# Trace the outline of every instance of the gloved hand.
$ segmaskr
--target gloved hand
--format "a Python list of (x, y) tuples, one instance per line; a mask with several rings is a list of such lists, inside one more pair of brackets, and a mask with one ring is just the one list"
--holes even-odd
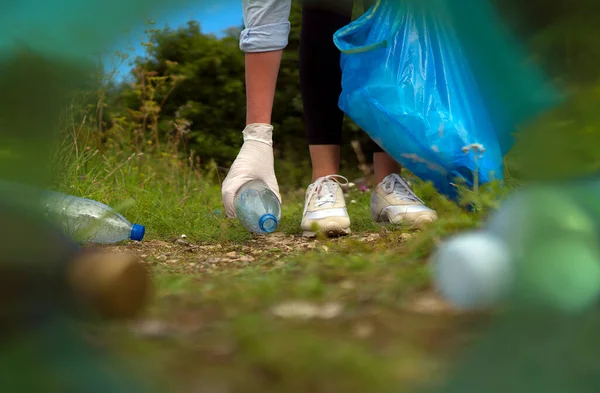
[(272, 138), (273, 126), (266, 124), (250, 124), (243, 130), (244, 142), (239, 153), (222, 185), (222, 197), (225, 210), (228, 217), (235, 218), (234, 198), (239, 188), (249, 181), (254, 180), (262, 180), (275, 193), (281, 204), (281, 198), (277, 181), (274, 170), (274, 160), (272, 144)]

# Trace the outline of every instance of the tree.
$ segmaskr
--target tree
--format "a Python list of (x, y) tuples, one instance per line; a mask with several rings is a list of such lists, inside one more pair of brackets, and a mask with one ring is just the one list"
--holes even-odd
[[(239, 49), (239, 28), (230, 28), (222, 39), (202, 32), (198, 22), (191, 22), (176, 29), (151, 30), (146, 56), (136, 60), (135, 86), (121, 89), (121, 105), (133, 111), (143, 106), (144, 97), (141, 91), (149, 83), (143, 79), (183, 77), (174, 89), (154, 89), (153, 101), (164, 102), (160, 109), (159, 133), (164, 139), (173, 129), (172, 124), (175, 119), (184, 117), (191, 122), (190, 131), (187, 135), (189, 148), (195, 150), (200, 157), (214, 159), (218, 165), (229, 166), (236, 155), (242, 142), (241, 133), (245, 119), (244, 55)], [(278, 131), (274, 137), (278, 166), (286, 166), (287, 182), (300, 183), (305, 182), (306, 168), (308, 164), (308, 150), (306, 144), (298, 74), (298, 50), (300, 38), (301, 12), (299, 3), (294, 2), (290, 19), (292, 27), (280, 70), (273, 114), (273, 124)], [(345, 140), (359, 138), (366, 140), (366, 136), (348, 121), (344, 125)], [(356, 167), (354, 154), (350, 147), (346, 145), (344, 155), (351, 166)]]
[[(244, 55), (238, 48), (239, 28), (233, 28), (222, 38), (203, 33), (198, 22), (190, 22), (176, 29), (155, 30), (151, 32), (146, 56), (138, 59), (134, 85), (120, 88), (122, 109), (135, 113), (141, 108), (154, 113), (158, 119), (155, 124), (145, 125), (143, 132), (155, 133), (157, 142), (178, 131), (173, 122), (184, 119), (190, 122), (184, 137), (188, 147), (205, 160), (213, 159), (221, 166), (229, 166), (236, 155), (242, 142), (241, 133), (245, 120)], [(583, 85), (597, 82), (597, 60), (600, 56), (600, 49), (594, 42), (600, 22), (599, 3), (592, 0), (580, 0), (578, 8), (556, 0), (533, 0), (526, 2), (515, 0), (497, 0), (498, 8), (522, 41), (526, 42), (535, 57), (541, 58), (547, 69), (566, 83)], [(308, 161), (298, 77), (298, 49), (300, 38), (301, 13), (299, 3), (294, 1), (290, 19), (292, 26), (288, 46), (284, 52), (275, 99), (273, 122), (278, 131), (274, 135), (278, 166), (285, 166), (286, 183), (300, 184), (306, 181)], [(343, 132), (345, 142), (355, 139), (365, 143), (368, 136), (347, 120)], [(346, 168), (356, 168), (356, 156), (347, 142), (342, 151), (342, 160), (346, 162)], [(143, 91), (152, 90), (151, 99)]]

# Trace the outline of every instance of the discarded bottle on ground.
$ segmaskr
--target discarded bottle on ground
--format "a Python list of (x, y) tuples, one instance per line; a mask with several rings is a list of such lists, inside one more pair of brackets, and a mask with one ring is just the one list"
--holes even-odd
[(464, 310), (482, 309), (494, 306), (504, 300), (510, 291), (513, 283), (514, 268), (510, 253), (503, 242), (487, 231), (474, 231), (456, 235), (440, 245), (433, 257), (434, 279), (436, 286), (444, 297), (455, 306)]
[[(456, 306), (463, 309), (483, 309), (505, 302), (538, 307), (544, 307), (564, 312), (582, 311), (595, 305), (600, 295), (600, 249), (597, 242), (598, 236), (597, 218), (600, 211), (597, 196), (597, 179), (591, 179), (570, 183), (564, 182), (533, 185), (522, 189), (511, 197), (489, 218), (484, 230), (459, 234), (441, 244), (436, 253), (433, 260), (435, 282), (442, 295)], [(561, 214), (555, 214), (556, 206), (560, 206)]]
[(279, 200), (276, 196), (263, 181), (253, 180), (243, 185), (236, 194), (234, 202), (236, 214), (237, 218), (248, 231), (260, 234), (272, 233), (277, 229), (278, 223), (281, 217), (281, 208)]
[(93, 200), (63, 194), (55, 192), (44, 192), (42, 201), (45, 212), (52, 221), (63, 229), (68, 236), (80, 242), (87, 243), (107, 244), (115, 243), (128, 239), (141, 242), (145, 233), (145, 227), (138, 224), (132, 224), (120, 214), (108, 206)]

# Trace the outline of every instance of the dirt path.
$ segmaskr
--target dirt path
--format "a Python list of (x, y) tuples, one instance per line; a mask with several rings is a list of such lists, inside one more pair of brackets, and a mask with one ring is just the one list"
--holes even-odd
[(181, 238), (165, 241), (154, 240), (142, 243), (110, 247), (116, 251), (137, 253), (152, 269), (157, 287), (156, 298), (147, 313), (125, 326), (114, 326), (107, 343), (148, 373), (155, 375), (174, 392), (327, 392), (413, 391), (419, 384), (439, 382), (443, 378), (446, 360), (469, 339), (482, 319), (478, 316), (467, 316), (456, 313), (432, 291), (420, 262), (403, 264), (398, 255), (409, 235), (404, 233), (392, 238), (384, 233), (366, 233), (332, 241), (314, 240), (282, 234), (256, 238), (240, 244), (196, 244)]

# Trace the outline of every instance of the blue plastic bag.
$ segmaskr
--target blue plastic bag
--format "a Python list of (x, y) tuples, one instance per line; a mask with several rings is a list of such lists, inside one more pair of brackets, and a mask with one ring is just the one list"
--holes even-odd
[[(456, 0), (379, 0), (365, 15), (338, 31), (334, 37), (335, 44), (342, 51), (343, 89), (339, 102), (340, 108), (377, 143), (398, 162), (423, 180), (430, 180), (440, 192), (454, 199), (457, 195), (457, 182), (462, 181), (472, 187), (476, 175), (479, 184), (503, 179), (503, 156), (511, 147), (515, 124), (549, 106), (553, 102), (546, 86), (531, 67), (515, 65), (518, 61), (510, 43), (492, 25), (493, 13), (484, 0), (470, 1), (468, 7)], [(455, 24), (469, 20), (469, 16), (476, 18), (471, 31)], [(487, 51), (503, 51), (491, 57), (502, 64), (486, 64)], [(510, 69), (511, 74), (500, 75)], [(486, 46), (486, 41), (495, 46)]]

